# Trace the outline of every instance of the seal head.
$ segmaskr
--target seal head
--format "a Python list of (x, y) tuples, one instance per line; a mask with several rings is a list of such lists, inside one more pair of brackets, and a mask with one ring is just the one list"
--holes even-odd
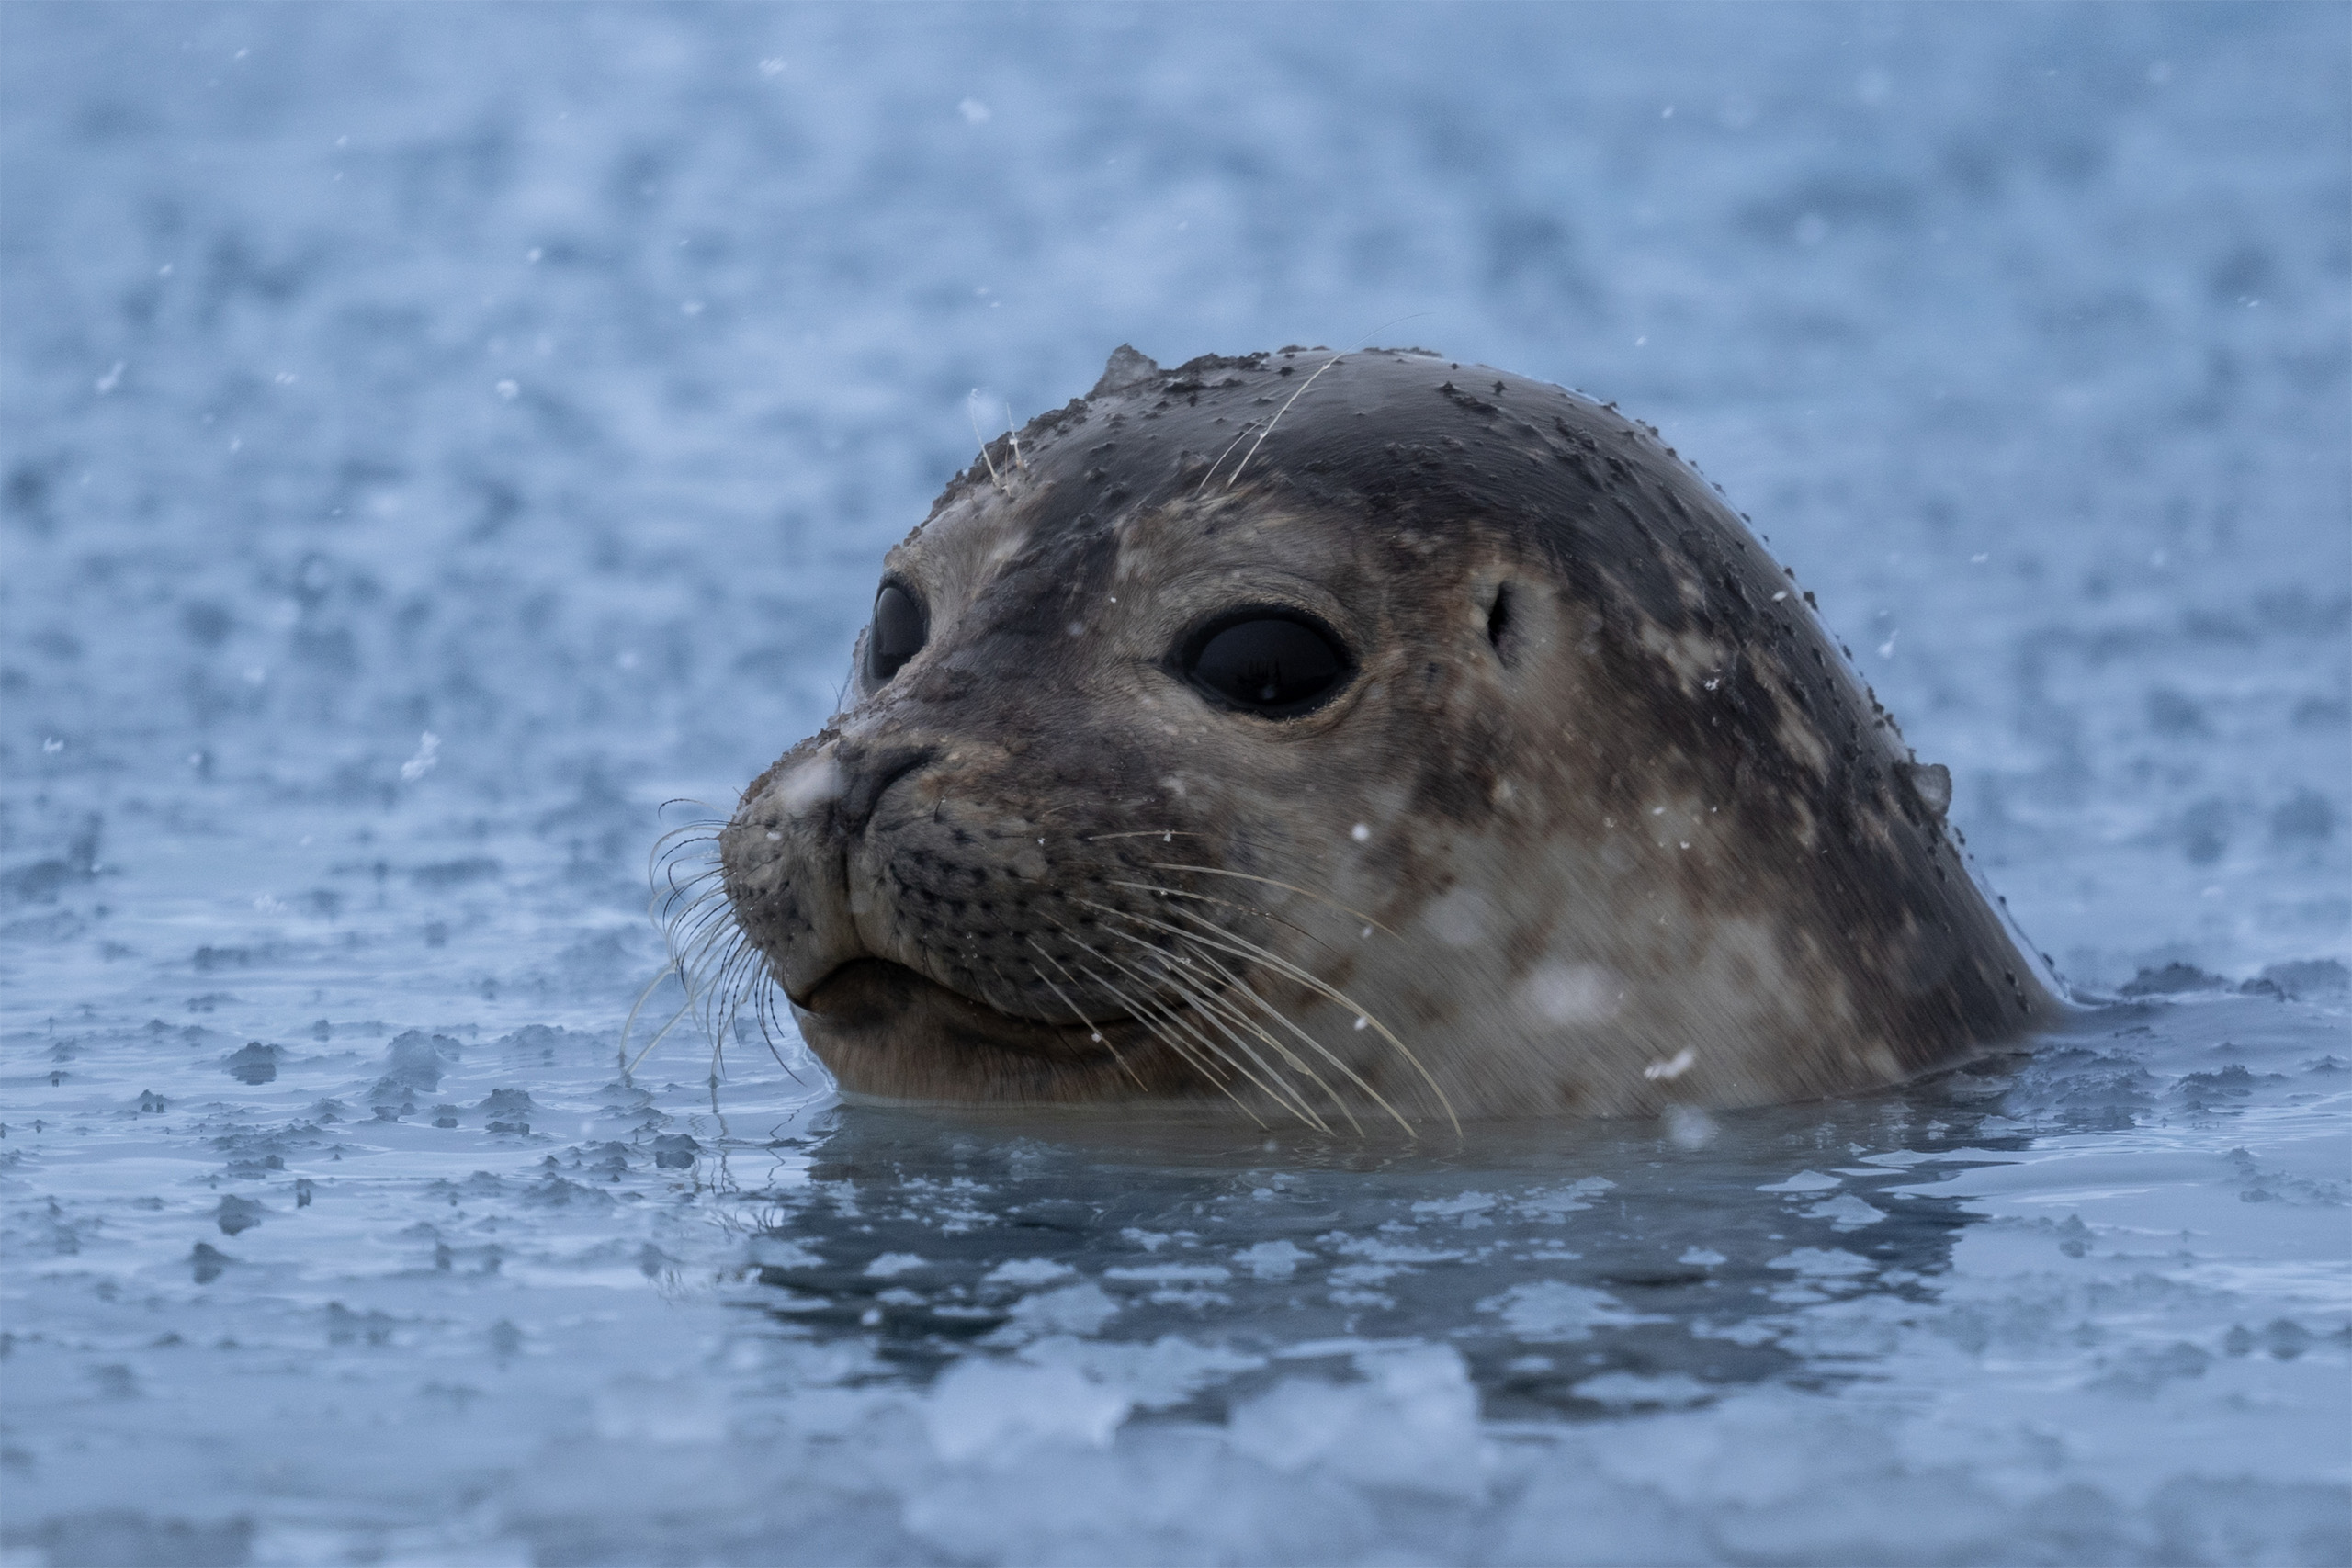
[(1124, 346), (1091, 393), (989, 444), (888, 558), (844, 709), (752, 784), (719, 840), (724, 886), (738, 927), (844, 1091), (910, 1100), (1037, 1102), (1209, 1096), (1313, 1123), (1758, 1104), (1883, 1086), (2016, 1036), (2055, 1014), (2054, 998), (1973, 880), (1944, 821), (1949, 775), (1916, 761), (1787, 576), (1714, 491), (1648, 428), (1561, 388), (1413, 351), (1287, 350), (1162, 368)]

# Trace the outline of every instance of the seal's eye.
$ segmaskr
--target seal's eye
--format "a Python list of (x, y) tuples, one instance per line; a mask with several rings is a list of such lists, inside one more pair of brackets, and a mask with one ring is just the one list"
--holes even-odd
[(910, 591), (893, 581), (883, 584), (876, 602), (867, 649), (868, 671), (876, 683), (888, 681), (923, 646), (927, 635), (926, 619), (922, 604)]
[(1191, 642), (1181, 660), (1183, 673), (1194, 686), (1224, 705), (1274, 718), (1309, 711), (1337, 689), (1351, 664), (1335, 635), (1298, 613), (1285, 609), (1252, 609), (1215, 621)]

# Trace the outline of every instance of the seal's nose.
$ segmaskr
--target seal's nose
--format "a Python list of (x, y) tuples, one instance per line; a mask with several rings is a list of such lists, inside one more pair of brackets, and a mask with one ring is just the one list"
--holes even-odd
[(854, 836), (864, 831), (884, 794), (894, 783), (935, 759), (939, 748), (927, 744), (887, 744), (871, 748), (843, 748), (840, 755), (844, 775), (841, 793), (835, 804), (836, 821), (842, 835)]

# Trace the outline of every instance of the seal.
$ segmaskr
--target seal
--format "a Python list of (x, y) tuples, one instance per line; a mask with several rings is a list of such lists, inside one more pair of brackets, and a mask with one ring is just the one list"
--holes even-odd
[(779, 987), (807, 1043), (848, 1093), (911, 1100), (1039, 1103), (1213, 1099), (1318, 1127), (1535, 1114), (1637, 1114), (1834, 1096), (1893, 1083), (2018, 1037), (2057, 1013), (2052, 990), (1977, 886), (1946, 822), (1949, 773), (1917, 761), (1793, 583), (1717, 492), (1646, 426), (1562, 388), (1413, 350), (1284, 350), (1162, 367), (1123, 345), (1090, 394), (989, 443), (888, 558), (842, 712), (753, 782), (717, 839), (731, 977)]

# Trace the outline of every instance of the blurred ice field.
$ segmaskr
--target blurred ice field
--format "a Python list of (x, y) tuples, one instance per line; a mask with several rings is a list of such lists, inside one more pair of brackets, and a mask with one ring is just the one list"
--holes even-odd
[[(0, 1563), (1124, 1562), (2340, 1563), (2352, 1559), (2352, 32), (2344, 6), (1212, 7), (106, 6), (13, 3), (0, 14)], [(661, 961), (644, 863), (673, 796), (715, 808), (831, 709), (880, 559), (988, 430), (1082, 393), (1122, 340), (1162, 361), (1289, 344), (1419, 343), (1613, 398), (1719, 481), (1798, 574), (1924, 759), (1945, 761), (1981, 873), (2089, 1003), (2059, 1039), (1902, 1092), (1686, 1124), (1563, 1123), (1404, 1149), (1151, 1118), (957, 1118), (839, 1107), (807, 1058), (732, 1041), (714, 1091), (708, 1043), (682, 1026), (627, 1083), (615, 1071), (621, 1020)]]

